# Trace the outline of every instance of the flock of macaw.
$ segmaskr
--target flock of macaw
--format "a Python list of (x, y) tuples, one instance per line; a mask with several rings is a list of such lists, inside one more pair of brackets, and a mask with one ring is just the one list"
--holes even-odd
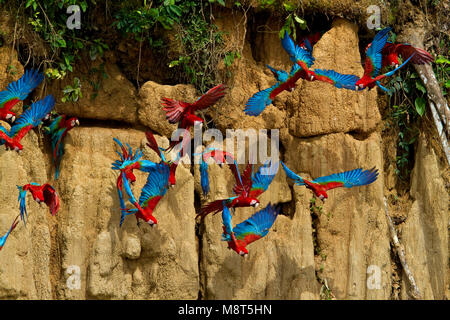
[[(327, 191), (339, 187), (348, 188), (372, 184), (378, 177), (378, 169), (364, 170), (360, 168), (317, 178), (309, 181), (290, 170), (282, 161), (266, 162), (255, 172), (253, 164), (248, 163), (242, 174), (232, 154), (215, 148), (207, 148), (200, 153), (200, 180), (204, 198), (209, 194), (208, 162), (214, 161), (220, 165), (227, 164), (234, 176), (235, 184), (232, 190), (233, 195), (227, 198), (215, 200), (204, 205), (197, 215), (203, 221), (208, 214), (222, 212), (223, 233), (221, 239), (227, 243), (229, 248), (244, 257), (248, 254), (247, 245), (267, 235), (281, 210), (280, 206), (270, 204), (255, 213), (248, 219), (232, 227), (232, 212), (241, 207), (258, 207), (259, 203), (258, 197), (267, 190), (278, 171), (280, 162), (288, 178), (312, 191), (316, 197), (324, 201), (328, 198)], [(175, 174), (179, 161), (184, 155), (185, 146), (189, 141), (189, 129), (195, 125), (203, 123), (203, 119), (195, 113), (213, 105), (225, 96), (225, 86), (221, 84), (210, 90), (192, 103), (162, 97), (162, 107), (170, 124), (178, 124), (178, 129), (186, 129), (182, 141), (171, 141), (167, 149), (159, 147), (152, 132), (146, 131), (147, 146), (153, 150), (161, 159), (158, 163), (143, 159), (143, 150), (137, 148), (135, 153), (129, 144), (124, 145), (119, 139), (113, 138), (119, 148), (117, 152), (120, 158), (112, 163), (112, 169), (119, 171), (116, 184), (121, 212), (120, 227), (128, 215), (134, 215), (139, 226), (141, 219), (153, 227), (158, 223), (153, 213), (161, 199), (176, 182)], [(391, 28), (386, 28), (377, 33), (371, 44), (366, 49), (366, 57), (364, 67), (364, 74), (361, 78), (355, 75), (341, 74), (333, 70), (310, 69), (315, 60), (312, 55), (314, 44), (321, 38), (317, 34), (306, 38), (296, 45), (286, 32), (281, 41), (293, 64), (289, 74), (283, 70), (277, 70), (269, 66), (277, 81), (275, 85), (253, 95), (246, 104), (244, 113), (251, 116), (259, 116), (280, 92), (294, 90), (297, 80), (301, 78), (307, 81), (321, 81), (329, 83), (338, 88), (357, 90), (369, 89), (377, 85), (384, 90), (388, 90), (381, 85), (380, 80), (391, 75), (409, 61), (419, 64), (432, 62), (433, 58), (425, 51), (406, 44), (395, 44), (387, 42), (388, 34)], [(47, 96), (24, 111), (9, 131), (0, 125), (0, 143), (5, 145), (7, 149), (21, 151), (23, 146), (19, 142), (27, 132), (44, 121), (51, 121), (44, 130), (51, 136), (53, 161), (55, 168), (55, 180), (59, 175), (59, 167), (63, 153), (62, 140), (69, 130), (79, 123), (75, 117), (67, 119), (64, 114), (50, 120), (50, 114), (55, 102), (52, 96)], [(8, 86), (7, 90), (0, 93), (0, 119), (14, 121), (16, 115), (9, 110), (20, 100), (23, 100), (42, 81), (43, 76), (35, 71), (27, 71), (22, 78)], [(40, 185), (31, 183), (19, 188), (20, 215), (24, 223), (27, 216), (25, 201), (26, 192), (30, 191), (35, 201), (39, 203), (44, 202), (49, 206), (52, 216), (57, 214), (59, 207), (59, 198), (54, 188), (48, 184)], [(137, 201), (131, 189), (136, 180), (134, 169), (147, 173), (147, 180)], [(167, 153), (175, 148), (178, 144), (182, 144), (175, 160), (168, 160)], [(18, 222), (16, 217), (7, 233), (0, 240), (1, 247)], [(393, 70), (379, 75), (381, 69), (393, 65)], [(125, 193), (134, 208), (127, 208), (125, 201)], [(406, 60), (399, 66), (398, 55)]]
[[(207, 148), (200, 154), (200, 181), (204, 197), (209, 193), (208, 161), (212, 159), (220, 165), (227, 164), (235, 177), (235, 184), (232, 190), (233, 195), (225, 199), (218, 199), (204, 205), (197, 215), (203, 221), (208, 214), (222, 212), (223, 233), (222, 240), (228, 243), (228, 247), (244, 257), (248, 254), (247, 245), (267, 235), (280, 212), (280, 206), (270, 204), (233, 228), (231, 212), (240, 207), (257, 207), (260, 202), (257, 198), (267, 190), (278, 171), (280, 162), (288, 178), (293, 180), (298, 185), (304, 186), (312, 191), (316, 197), (324, 201), (328, 198), (327, 191), (339, 187), (348, 188), (372, 184), (378, 178), (378, 171), (375, 167), (366, 171), (360, 168), (317, 178), (311, 181), (304, 179), (292, 171), (281, 161), (275, 163), (265, 163), (255, 172), (253, 164), (248, 163), (242, 175), (232, 154), (215, 148)], [(210, 90), (192, 103), (162, 97), (162, 105), (169, 123), (178, 125), (178, 129), (186, 129), (182, 142), (172, 141), (167, 149), (159, 148), (151, 131), (146, 131), (147, 145), (159, 155), (161, 162), (157, 163), (142, 159), (143, 152), (138, 148), (134, 154), (130, 145), (124, 146), (118, 139), (114, 138), (121, 151), (116, 151), (121, 158), (113, 163), (113, 169), (120, 171), (117, 181), (117, 188), (121, 209), (120, 226), (127, 215), (134, 214), (138, 224), (142, 220), (153, 227), (158, 223), (153, 212), (161, 199), (175, 183), (175, 172), (179, 161), (189, 140), (187, 136), (188, 130), (197, 123), (202, 124), (204, 120), (194, 112), (212, 106), (225, 95), (225, 86), (221, 84)], [(425, 51), (406, 44), (394, 44), (387, 41), (390, 28), (385, 28), (378, 33), (366, 49), (364, 74), (361, 78), (355, 75), (341, 74), (333, 70), (310, 69), (315, 60), (312, 55), (314, 44), (321, 38), (317, 34), (304, 39), (297, 46), (286, 32), (281, 41), (284, 48), (294, 64), (289, 73), (268, 66), (277, 80), (276, 84), (253, 95), (246, 104), (244, 112), (251, 116), (259, 116), (280, 92), (294, 90), (297, 80), (301, 78), (308, 81), (321, 81), (329, 83), (338, 88), (357, 90), (370, 89), (377, 85), (384, 90), (388, 90), (381, 85), (380, 80), (391, 75), (409, 61), (419, 64), (432, 62), (433, 58)], [(131, 189), (136, 179), (133, 173), (134, 168), (149, 173), (138, 202)], [(175, 161), (166, 160), (164, 153), (174, 149), (177, 144), (182, 144)], [(130, 202), (136, 208), (130, 209), (126, 207), (124, 199), (124, 189)], [(380, 75), (380, 70), (393, 65), (393, 70)], [(398, 55), (406, 60), (399, 66)]]
[[(68, 118), (64, 115), (55, 116), (52, 113), (55, 103), (54, 97), (51, 94), (29, 106), (24, 105), (22, 114), (16, 118), (16, 114), (10, 110), (20, 101), (25, 100), (30, 93), (43, 81), (44, 76), (36, 70), (26, 70), (23, 76), (18, 80), (9, 84), (5, 90), (0, 92), (0, 120), (7, 122), (11, 125), (9, 132), (3, 125), (0, 125), (0, 145), (4, 144), (7, 150), (12, 150), (16, 151), (20, 154), (23, 149), (21, 142), (22, 138), (32, 129), (44, 123), (44, 132), (50, 136), (52, 148), (52, 157), (55, 168), (55, 180), (58, 179), (60, 163), (64, 151), (63, 144), (63, 139), (69, 130), (80, 123), (77, 118)], [(40, 184), (31, 182), (22, 186), (17, 186), (19, 193), (19, 214), (14, 219), (7, 233), (2, 237), (0, 237), (0, 250), (2, 249), (10, 233), (15, 229), (19, 222), (18, 217), (25, 223), (28, 216), (26, 205), (26, 195), (29, 190), (34, 200), (40, 204), (44, 203), (49, 207), (51, 215), (55, 216), (59, 209), (59, 197), (54, 187), (48, 183)]]

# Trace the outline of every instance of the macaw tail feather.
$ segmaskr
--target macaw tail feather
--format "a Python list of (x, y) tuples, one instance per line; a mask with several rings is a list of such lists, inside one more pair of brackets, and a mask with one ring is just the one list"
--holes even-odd
[(202, 161), (200, 165), (201, 184), (202, 189), (203, 191), (203, 195), (206, 197), (208, 194), (210, 190), (209, 181), (208, 169), (208, 165), (206, 162)]
[(59, 163), (57, 163), (55, 169), (55, 178), (54, 178), (56, 181), (59, 177), (60, 172), (59, 169)]
[(127, 208), (123, 209), (122, 210), (120, 223), (120, 227), (121, 227), (126, 216), (129, 215), (134, 214), (138, 212), (138, 209), (125, 209)]
[(246, 104), (245, 108), (244, 110), (245, 114), (252, 116), (257, 116), (263, 112), (266, 106), (272, 104), (272, 100), (270, 99), (270, 95), (274, 88), (275, 87), (271, 87), (269, 88), (258, 92), (251, 97)]
[(26, 224), (27, 213), (26, 204), (26, 190), (24, 190), (22, 186), (17, 186), (17, 187), (19, 190), (19, 198), (18, 196), (19, 205), (21, 220)]

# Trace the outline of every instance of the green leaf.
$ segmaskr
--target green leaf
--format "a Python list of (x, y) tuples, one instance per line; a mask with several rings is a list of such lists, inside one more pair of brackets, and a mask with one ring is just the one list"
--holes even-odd
[(444, 85), (446, 89), (447, 88), (450, 88), (450, 80), (447, 80)]
[(225, 4), (224, 0), (217, 0), (217, 2), (223, 6), (225, 6)]
[(417, 97), (415, 100), (415, 108), (418, 114), (422, 117), (425, 112), (426, 102), (426, 100), (422, 97)]

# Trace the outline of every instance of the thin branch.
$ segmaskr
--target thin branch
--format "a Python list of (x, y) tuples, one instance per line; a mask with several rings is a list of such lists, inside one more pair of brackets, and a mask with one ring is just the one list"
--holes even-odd
[(415, 280), (412, 274), (406, 261), (405, 252), (403, 247), (400, 243), (394, 226), (391, 218), (389, 214), (388, 209), (386, 197), (384, 197), (385, 212), (392, 240), (404, 271), (409, 281), (411, 288), (411, 292), (410, 290), (411, 296), (415, 299), (422, 299), (419, 289), (416, 284)]

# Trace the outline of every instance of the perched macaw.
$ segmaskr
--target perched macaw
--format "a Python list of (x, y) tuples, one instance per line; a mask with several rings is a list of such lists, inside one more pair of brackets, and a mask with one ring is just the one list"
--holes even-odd
[(329, 175), (320, 177), (311, 181), (304, 179), (292, 171), (282, 162), (281, 162), (286, 173), (289, 178), (294, 180), (296, 185), (305, 185), (308, 189), (312, 190), (316, 197), (324, 201), (328, 198), (326, 191), (334, 188), (343, 187), (349, 188), (358, 186), (368, 185), (377, 180), (378, 174), (378, 169), (374, 168), (364, 171), (360, 168), (349, 171)]
[(177, 159), (174, 161), (166, 160), (166, 159), (163, 153), (164, 149), (159, 147), (153, 134), (151, 131), (146, 131), (147, 145), (149, 147), (157, 153), (161, 159), (160, 164), (163, 164), (169, 167), (169, 184), (172, 188), (174, 186), (176, 182), (175, 175), (179, 159), (182, 157), (183, 153), (183, 149), (181, 149)]
[(56, 215), (60, 207), (58, 195), (54, 187), (47, 183), (41, 185), (32, 182), (23, 186), (16, 186), (19, 190), (19, 195), (18, 200), (20, 204), (20, 213), (21, 219), (25, 222), (25, 217), (28, 217), (27, 213), (26, 204), (26, 192), (30, 191), (32, 196), (34, 200), (40, 204), (43, 202), (49, 207), (50, 213), (53, 217)]
[(282, 41), (283, 48), (288, 52), (290, 58), (294, 63), (289, 73), (283, 70), (278, 70), (268, 65), (267, 66), (271, 71), (278, 82), (271, 87), (258, 92), (251, 97), (247, 102), (244, 110), (245, 114), (252, 116), (257, 116), (262, 113), (267, 106), (271, 105), (275, 97), (284, 91), (293, 91), (295, 88), (297, 80), (301, 78), (307, 80), (311, 81), (314, 79), (313, 74), (309, 69), (314, 62), (314, 58), (312, 56), (312, 48), (307, 38), (302, 42), (307, 45), (300, 46), (296, 46), (286, 31)]
[(20, 152), (23, 148), (20, 142), (23, 137), (33, 128), (41, 124), (43, 119), (49, 115), (55, 104), (55, 100), (52, 95), (48, 95), (43, 99), (35, 102), (18, 117), (14, 124), (8, 133), (4, 127), (0, 126), (0, 131), (7, 134), (11, 139), (11, 141), (4, 139), (0, 139), (0, 145), (5, 144), (6, 148)]
[(52, 148), (52, 154), (53, 162), (55, 166), (55, 181), (59, 176), (59, 169), (62, 156), (64, 152), (64, 148), (62, 144), (62, 141), (69, 130), (70, 130), (77, 125), (79, 125), (79, 120), (75, 117), (73, 117), (66, 119), (66, 115), (60, 115), (54, 119), (48, 127), (45, 127), (46, 131), (45, 132), (51, 136)]
[(15, 228), (19, 222), (17, 220), (19, 216), (16, 216), (8, 231), (4, 236), (0, 237), (0, 251), (3, 248), (5, 244), (7, 239), (10, 234)]
[[(137, 149), (134, 155), (131, 147), (127, 143), (128, 151), (118, 138), (112, 138), (120, 147), (123, 152), (115, 151), (120, 156), (121, 160), (117, 160), (112, 163), (112, 169), (120, 171), (116, 184), (121, 208), (122, 210), (126, 209), (125, 204), (123, 197), (122, 189), (123, 183), (123, 176), (133, 185), (135, 184), (136, 178), (132, 170), (136, 169), (145, 172), (151, 172), (151, 170), (157, 167), (157, 164), (150, 161), (141, 159), (143, 155), (143, 151), (138, 148)], [(128, 196), (131, 197), (133, 193), (129, 193)]]
[[(222, 84), (220, 84), (210, 89), (193, 103), (184, 102), (163, 97), (162, 100), (163, 109), (166, 113), (166, 117), (171, 124), (178, 123), (178, 129), (184, 129), (188, 130), (198, 122), (203, 123), (203, 119), (195, 115), (195, 111), (201, 110), (213, 105), (224, 96), (226, 87)], [(179, 143), (176, 141), (171, 141), (168, 150), (170, 150)]]
[(231, 215), (229, 209), (225, 206), (222, 214), (223, 224), (223, 228), (222, 241), (228, 241), (228, 249), (232, 249), (242, 257), (246, 257), (248, 253), (246, 246), (253, 242), (266, 236), (276, 219), (279, 213), (279, 207), (273, 206), (270, 203), (268, 206), (252, 215), (250, 218), (235, 226), (234, 229), (231, 229)]
[[(157, 225), (157, 220), (153, 215), (153, 211), (162, 197), (166, 194), (169, 186), (169, 179), (170, 171), (169, 167), (163, 164), (158, 164), (149, 174), (147, 181), (143, 188), (138, 202), (137, 202), (125, 177), (122, 178), (125, 189), (130, 196), (129, 200), (137, 209), (123, 209), (121, 217), (120, 226), (121, 226), (126, 216), (134, 213), (139, 226), (139, 219), (143, 220), (151, 226)], [(126, 175), (123, 172), (122, 175)]]
[[(387, 41), (385, 45), (382, 50), (382, 68), (388, 66), (392, 66), (396, 68), (400, 65), (398, 58), (399, 54), (403, 59), (407, 59), (412, 56), (411, 63), (416, 64), (425, 64), (433, 62), (434, 58), (426, 51), (420, 48), (414, 47), (408, 44), (394, 43)], [(366, 48), (366, 53), (371, 45), (370, 43)]]
[(228, 152), (221, 150), (213, 148), (208, 148), (201, 153), (200, 162), (200, 166), (201, 184), (204, 196), (208, 195), (210, 189), (209, 184), (208, 165), (207, 161), (212, 158), (215, 162), (221, 166), (226, 163), (234, 165), (234, 158), (232, 154)]
[(41, 83), (45, 76), (37, 70), (30, 69), (32, 70), (26, 70), (21, 78), (18, 80), (9, 84), (5, 90), (0, 92), (0, 120), (9, 120), (12, 122), (14, 122), (16, 114), (10, 111), (19, 101), (23, 101), (28, 95), (32, 91)]
[(317, 80), (329, 83), (338, 88), (343, 88), (351, 90), (362, 90), (366, 88), (372, 89), (377, 84), (383, 91), (389, 91), (385, 87), (381, 85), (380, 80), (393, 75), (396, 71), (405, 65), (410, 59), (414, 57), (414, 53), (402, 64), (393, 70), (383, 74), (379, 75), (382, 65), (382, 50), (386, 43), (390, 29), (391, 28), (386, 28), (377, 33), (377, 34), (367, 50), (364, 66), (364, 74), (362, 79), (355, 75), (347, 74), (341, 74), (333, 70), (329, 70), (317, 69), (313, 70)]
[[(236, 196), (225, 199), (217, 200), (209, 203), (205, 206), (201, 208), (200, 212), (197, 216), (203, 220), (208, 214), (212, 212), (216, 213), (223, 210), (224, 205), (229, 208), (246, 207), (257, 207), (259, 204), (257, 197), (266, 191), (278, 171), (278, 162), (272, 166), (271, 161), (260, 167), (256, 174), (253, 174), (253, 164), (248, 164), (241, 178), (236, 162), (234, 160), (234, 164), (229, 165), (235, 176), (236, 183), (233, 189), (233, 192)], [(267, 170), (266, 174), (263, 173)]]

